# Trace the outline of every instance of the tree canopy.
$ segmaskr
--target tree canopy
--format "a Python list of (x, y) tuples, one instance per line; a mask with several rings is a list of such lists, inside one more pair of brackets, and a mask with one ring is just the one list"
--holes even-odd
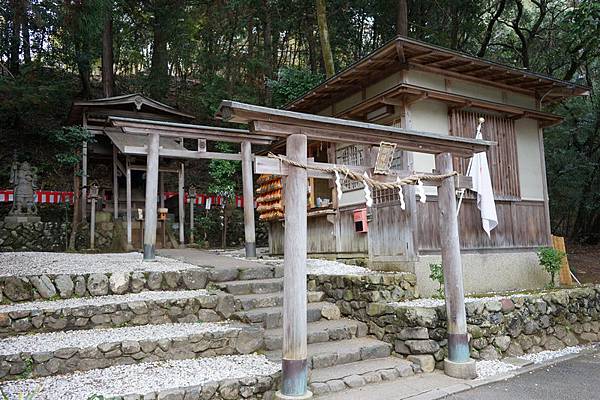
[[(45, 132), (60, 130), (70, 103), (77, 98), (98, 98), (108, 91), (117, 94), (140, 92), (174, 105), (197, 116), (200, 122), (210, 121), (221, 99), (227, 98), (273, 106), (281, 106), (322, 80), (333, 70), (338, 71), (372, 51), (398, 33), (405, 33), (414, 38), (560, 78), (593, 86), (594, 94), (586, 99), (576, 99), (557, 105), (551, 110), (565, 117), (564, 123), (547, 131), (546, 143), (553, 225), (557, 232), (591, 240), (599, 240), (600, 221), (600, 104), (595, 89), (600, 81), (600, 2), (593, 0), (286, 0), (151, 0), (141, 2), (129, 0), (11, 0), (0, 3), (0, 132), (2, 165), (12, 158), (14, 151), (52, 163), (44, 144), (54, 146)], [(101, 76), (115, 80), (103, 88)]]

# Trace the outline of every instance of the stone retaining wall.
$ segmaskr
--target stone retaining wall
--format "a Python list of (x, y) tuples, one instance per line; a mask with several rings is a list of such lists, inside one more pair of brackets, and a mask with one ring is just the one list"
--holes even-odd
[(66, 243), (67, 225), (54, 222), (44, 222), (17, 224), (0, 222), (0, 251), (64, 251), (66, 247)]
[[(600, 285), (590, 287), (559, 290), (546, 293), (493, 300), (466, 303), (467, 320), (470, 339), (471, 356), (475, 359), (497, 359), (507, 356), (515, 356), (547, 350), (556, 350), (569, 346), (594, 342), (600, 340)], [(425, 362), (432, 362), (434, 358), (439, 367), (447, 354), (447, 337), (445, 305), (427, 308), (380, 302), (369, 304), (366, 316), (359, 315), (360, 319), (368, 324), (370, 333), (394, 345), (395, 352), (421, 358)]]
[(232, 295), (222, 293), (208, 294), (189, 298), (171, 299), (159, 299), (125, 302), (118, 304), (108, 304), (73, 306), (66, 308), (55, 308), (41, 309), (37, 306), (31, 310), (0, 312), (0, 338), (22, 334), (70, 330), (129, 326), (181, 322), (216, 322), (229, 318), (234, 310), (234, 299)]
[(192, 268), (178, 271), (158, 272), (125, 272), (81, 274), (65, 274), (57, 275), (49, 274), (18, 277), (0, 277), (0, 303), (6, 304), (43, 299), (62, 299), (101, 296), (112, 294), (118, 295), (149, 290), (155, 291), (162, 290), (192, 290), (205, 288), (208, 280), (208, 272), (202, 268)]
[(241, 354), (247, 354), (257, 351), (262, 347), (264, 333), (262, 329), (251, 327), (242, 327), (228, 330), (196, 334), (172, 338), (121, 341), (101, 344), (97, 346), (82, 348), (65, 348), (50, 352), (13, 354), (9, 355), (0, 355), (0, 380), (23, 379), (70, 373), (76, 371), (84, 371), (112, 366), (175, 359), (186, 359), (224, 355)]
[(343, 315), (355, 318), (364, 322), (368, 321), (367, 308), (370, 303), (377, 302), (393, 302), (409, 300), (418, 297), (416, 286), (416, 276), (411, 273), (375, 273), (367, 275), (308, 275), (308, 291), (320, 291), (326, 294), (323, 300), (335, 303), (339, 307)]

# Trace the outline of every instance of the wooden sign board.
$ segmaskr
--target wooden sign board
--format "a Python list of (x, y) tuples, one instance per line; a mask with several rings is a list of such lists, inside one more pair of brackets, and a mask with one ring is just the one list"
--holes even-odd
[(393, 160), (396, 147), (396, 143), (381, 142), (379, 148), (374, 169), (374, 174), (381, 174), (388, 175)]

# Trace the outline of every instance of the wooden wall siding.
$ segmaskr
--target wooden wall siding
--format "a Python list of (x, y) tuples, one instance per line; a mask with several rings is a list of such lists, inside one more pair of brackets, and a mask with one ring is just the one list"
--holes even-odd
[(369, 224), (369, 255), (371, 260), (376, 261), (380, 260), (384, 261), (388, 260), (392, 257), (397, 257), (398, 260), (402, 260), (409, 261), (413, 255), (408, 248), (409, 241), (411, 238), (409, 217), (407, 213), (400, 208), (399, 203), (394, 201), (385, 203), (385, 205), (376, 205), (371, 208), (372, 216), (372, 220)]
[[(494, 115), (488, 115), (469, 111), (457, 110), (452, 110), (449, 115), (450, 121), (450, 134), (456, 136), (474, 138), (479, 117), (483, 116), (485, 120), (482, 129), (483, 139), (495, 141), (499, 144), (488, 151), (488, 161), (495, 195), (501, 198), (520, 198), (520, 191), (516, 142), (516, 133), (514, 121)], [(454, 163), (456, 169), (462, 174), (466, 174), (469, 159), (461, 158), (455, 158)]]
[[(514, 202), (506, 201), (496, 201), (496, 206), (498, 218), (498, 227), (492, 231), (490, 239), (481, 227), (481, 218), (474, 199), (464, 199), (459, 215), (459, 223), (461, 248), (466, 250), (477, 249), (535, 247), (548, 245), (545, 233), (546, 229), (544, 214), (544, 203), (531, 201)], [(438, 230), (438, 217), (437, 200), (430, 196), (425, 204), (418, 203), (418, 234), (419, 250), (426, 251), (439, 250), (440, 246)]]
[[(368, 247), (367, 234), (354, 232), (353, 210), (341, 210), (335, 218), (333, 223), (329, 222), (326, 216), (313, 217), (309, 217), (307, 221), (307, 231), (308, 235), (307, 250), (309, 254), (368, 254)], [(269, 245), (271, 254), (283, 254), (284, 232), (283, 224), (280, 222), (271, 222), (270, 229)]]

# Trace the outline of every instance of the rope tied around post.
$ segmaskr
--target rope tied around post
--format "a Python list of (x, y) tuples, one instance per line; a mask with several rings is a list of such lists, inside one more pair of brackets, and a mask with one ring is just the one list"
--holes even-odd
[(448, 178), (459, 175), (458, 172), (454, 171), (444, 174), (414, 174), (403, 178), (397, 177), (396, 181), (392, 182), (381, 182), (370, 177), (365, 173), (361, 174), (346, 167), (342, 166), (325, 167), (316, 165), (309, 165), (288, 159), (286, 156), (269, 153), (267, 157), (277, 159), (282, 162), (299, 168), (315, 170), (333, 174), (339, 174), (344, 176), (344, 178), (360, 182), (368, 186), (379, 190), (394, 189), (399, 189), (403, 186), (408, 185), (417, 185), (422, 181), (436, 181), (440, 182)]

